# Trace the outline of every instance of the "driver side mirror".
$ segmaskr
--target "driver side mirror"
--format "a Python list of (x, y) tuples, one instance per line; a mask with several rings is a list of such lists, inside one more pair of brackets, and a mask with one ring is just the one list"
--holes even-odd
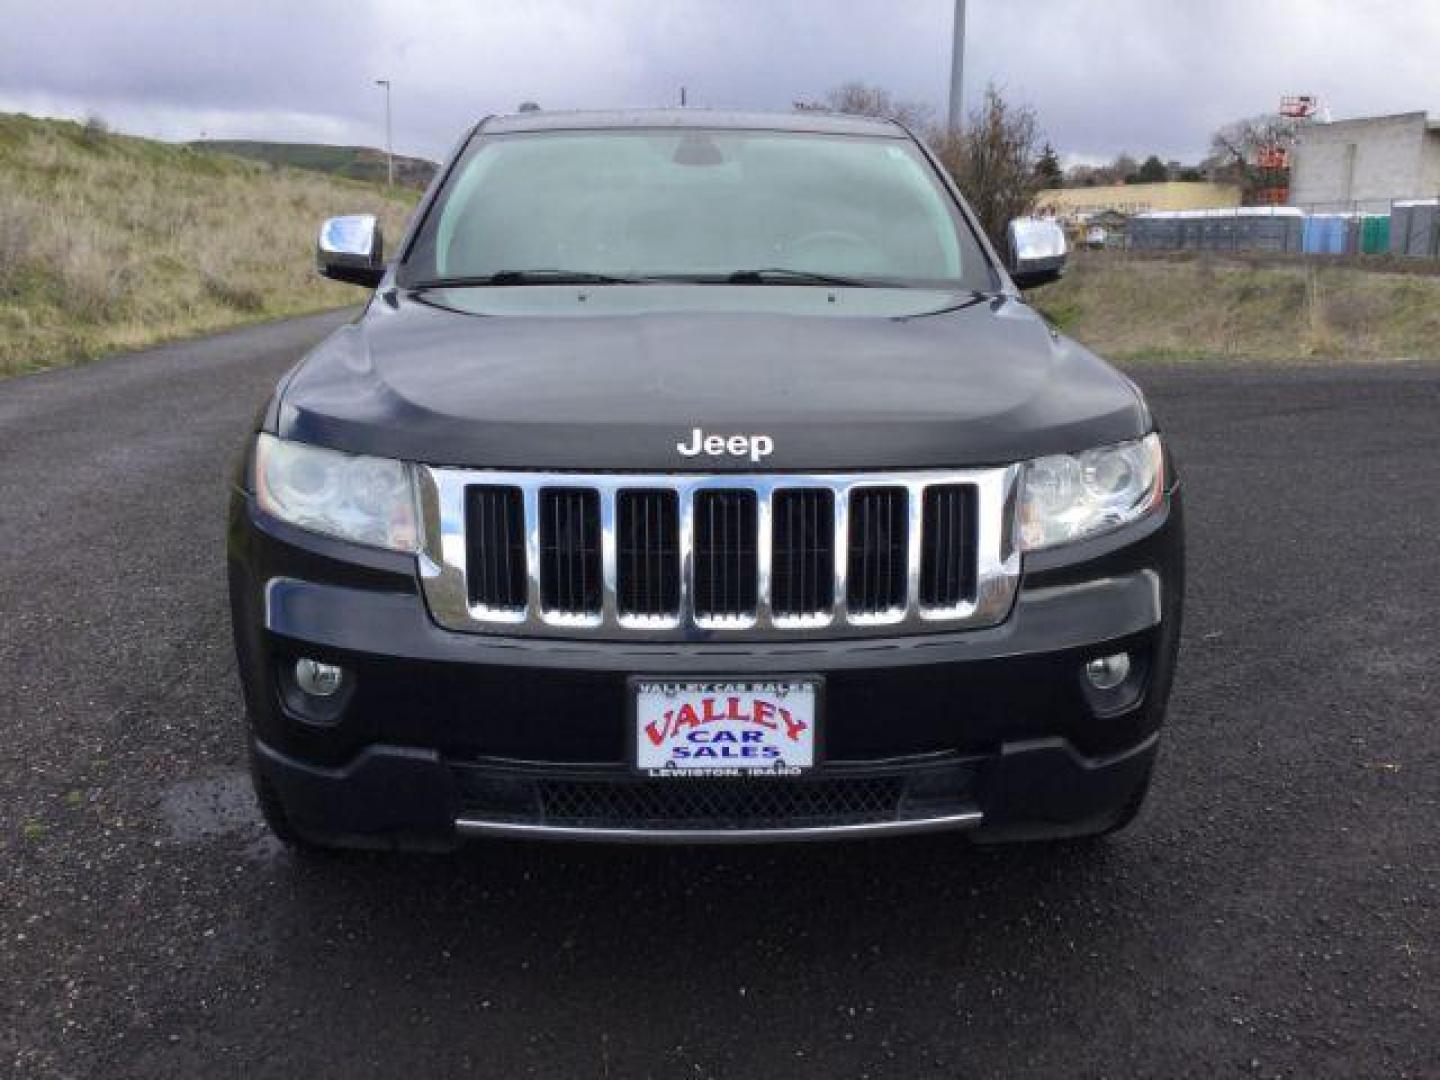
[(1058, 280), (1064, 272), (1068, 248), (1063, 230), (1053, 219), (1019, 218), (1011, 221), (1007, 227), (1008, 269), (1016, 285), (1022, 290), (1034, 288)]
[(374, 288), (384, 277), (383, 236), (377, 217), (367, 214), (333, 217), (325, 221), (319, 231), (316, 253), (317, 270), (322, 276), (335, 280)]

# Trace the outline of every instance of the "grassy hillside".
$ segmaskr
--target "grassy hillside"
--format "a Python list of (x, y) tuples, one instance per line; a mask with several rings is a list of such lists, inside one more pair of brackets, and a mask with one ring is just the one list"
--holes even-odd
[[(215, 329), (356, 302), (362, 291), (321, 280), (313, 271), (313, 241), (319, 221), (331, 214), (368, 211), (382, 214), (387, 236), (395, 240), (417, 195), (311, 171), (244, 160), (233, 155), (118, 135), (79, 124), (0, 114), (0, 377)], [(1143, 361), (1224, 358), (1287, 361), (1331, 358), (1440, 360), (1440, 278), (1337, 265), (1255, 265), (1215, 259), (1159, 260), (1082, 252), (1063, 281), (1034, 293), (1037, 304), (1062, 328), (1113, 359)]]
[(1081, 252), (1065, 278), (1032, 294), (1036, 305), (1067, 333), (1110, 358), (1134, 361), (1227, 359), (1267, 361), (1440, 359), (1440, 278), (1333, 264), (1275, 264), (1228, 262), (1220, 258), (1163, 260)]
[(312, 268), (315, 233), (323, 217), (346, 212), (379, 212), (393, 241), (416, 197), (413, 192), (388, 193), (376, 186), (289, 168), (277, 168), (182, 146), (117, 135), (75, 123), (0, 114), (0, 376), (73, 362), (104, 353), (248, 322), (353, 303), (364, 295), (357, 289), (320, 280)]
[[(209, 152), (226, 153), (275, 165), (308, 169), (379, 184), (387, 183), (387, 161), (383, 150), (361, 147), (314, 144), (236, 140), (206, 140), (189, 143), (195, 148)], [(395, 183), (423, 190), (437, 170), (437, 164), (423, 159), (396, 155), (394, 161)]]

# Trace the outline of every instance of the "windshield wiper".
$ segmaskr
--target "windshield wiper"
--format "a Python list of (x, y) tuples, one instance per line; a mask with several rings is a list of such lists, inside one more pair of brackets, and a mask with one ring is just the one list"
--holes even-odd
[(726, 282), (732, 284), (753, 284), (760, 285), (773, 283), (802, 282), (848, 287), (876, 287), (887, 283), (879, 281), (859, 279), (782, 267), (768, 267), (755, 269), (734, 271), (725, 278)]
[(487, 275), (460, 276), (428, 279), (409, 283), (406, 287), (412, 290), (543, 284), (631, 284), (642, 283), (645, 279), (584, 271), (553, 269), (503, 270)]

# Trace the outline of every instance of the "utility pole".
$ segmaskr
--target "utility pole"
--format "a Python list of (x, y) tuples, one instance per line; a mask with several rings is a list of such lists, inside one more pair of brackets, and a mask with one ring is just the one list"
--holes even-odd
[(376, 79), (375, 84), (384, 88), (385, 96), (385, 128), (387, 167), (387, 186), (394, 188), (394, 171), (391, 120), (391, 83), (389, 79)]
[(953, 31), (951, 73), (948, 118), (948, 127), (953, 132), (958, 132), (963, 122), (963, 77), (966, 9), (966, 0), (955, 0)]

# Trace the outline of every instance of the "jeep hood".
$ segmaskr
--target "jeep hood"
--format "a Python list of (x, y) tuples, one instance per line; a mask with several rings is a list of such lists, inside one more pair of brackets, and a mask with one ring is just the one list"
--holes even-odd
[[(900, 296), (888, 307), (882, 290), (736, 286), (569, 288), (545, 286), (452, 291), (450, 296), (421, 300), (392, 291), (377, 295), (359, 320), (337, 331), (303, 360), (284, 387), (271, 421), (281, 437), (430, 464), (521, 469), (692, 471), (802, 471), (945, 467), (1004, 463), (1136, 438), (1151, 426), (1142, 398), (1129, 381), (1078, 345), (1052, 332), (1031, 308), (1013, 298), (975, 299), (950, 292)], [(763, 434), (773, 439), (774, 452), (758, 467), (746, 457), (683, 457), (676, 449), (698, 427), (708, 434)], [(674, 298), (705, 295), (692, 304)]]

